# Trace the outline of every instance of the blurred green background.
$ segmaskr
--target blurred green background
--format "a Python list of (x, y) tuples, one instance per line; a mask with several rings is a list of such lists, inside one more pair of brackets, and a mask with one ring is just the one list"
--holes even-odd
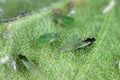
[(1, 14), (0, 18), (0, 22), (5, 20), (6, 19), (14, 16), (18, 16), (22, 11), (28, 11), (29, 12), (33, 10), (39, 10), (37, 9), (44, 7), (42, 6), (47, 6), (53, 3), (54, 2), (59, 1), (57, 0), (0, 0), (0, 10)]

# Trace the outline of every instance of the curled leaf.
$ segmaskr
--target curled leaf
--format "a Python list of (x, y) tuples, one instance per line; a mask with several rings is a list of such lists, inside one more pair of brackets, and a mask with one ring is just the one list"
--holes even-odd
[(95, 40), (95, 38), (88, 38), (85, 40), (81, 40), (83, 41), (79, 40), (75, 41), (69, 43), (65, 45), (60, 48), (59, 52), (63, 52), (67, 51), (76, 50), (82, 48), (83, 48), (92, 44)]

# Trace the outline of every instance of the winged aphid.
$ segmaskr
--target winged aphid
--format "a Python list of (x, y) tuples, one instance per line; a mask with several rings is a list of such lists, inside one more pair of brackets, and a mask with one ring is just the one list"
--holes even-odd
[(32, 61), (25, 56), (26, 55), (19, 54), (18, 57), (22, 62), (27, 69), (36, 77), (40, 79), (44, 78), (42, 77), (42, 73), (37, 66), (37, 65), (34, 64), (33, 61)]
[(71, 42), (63, 46), (59, 49), (59, 52), (64, 52), (74, 50), (80, 49), (90, 45), (92, 45), (95, 40), (95, 38), (88, 38), (85, 40), (79, 40)]

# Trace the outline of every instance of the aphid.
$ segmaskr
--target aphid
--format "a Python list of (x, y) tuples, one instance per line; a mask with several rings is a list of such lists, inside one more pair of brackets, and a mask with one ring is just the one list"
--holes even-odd
[(69, 43), (65, 45), (60, 48), (59, 52), (63, 52), (68, 51), (80, 49), (90, 45), (95, 41), (95, 38), (88, 38), (85, 40), (81, 40), (83, 41), (79, 40), (75, 41)]
[(53, 12), (54, 15), (58, 15), (57, 16), (62, 14), (62, 11), (59, 9), (55, 9)]
[(75, 25), (75, 21), (74, 18), (67, 16), (61, 16), (60, 20), (59, 18), (58, 21), (59, 23), (64, 26), (74, 26)]
[(66, 26), (72, 26), (76, 23), (75, 22), (74, 18), (67, 16), (63, 15), (61, 10), (59, 9), (57, 9), (53, 11), (54, 15), (54, 22), (61, 25)]
[(24, 65), (33, 75), (41, 80), (42, 78), (41, 72), (37, 66), (30, 60), (24, 55), (20, 54), (19, 53), (18, 57), (22, 62)]
[(74, 1), (70, 1), (67, 5), (68, 9), (70, 9), (74, 7), (75, 2)]
[(109, 4), (107, 4), (109, 5), (105, 7), (102, 13), (105, 14), (111, 10), (115, 5), (115, 0), (111, 0)]
[(64, 16), (62, 15), (60, 16), (55, 18), (54, 21), (59, 24), (65, 26), (74, 26), (75, 25), (75, 21), (74, 18), (68, 16)]
[(42, 44), (46, 43), (50, 43), (56, 40), (59, 36), (59, 34), (51, 33), (47, 34), (44, 34), (40, 36), (37, 40), (37, 42)]

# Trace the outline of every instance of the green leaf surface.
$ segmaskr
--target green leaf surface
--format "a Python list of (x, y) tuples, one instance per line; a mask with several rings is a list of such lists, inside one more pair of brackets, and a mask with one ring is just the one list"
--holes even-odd
[[(64, 10), (69, 0), (68, 1), (64, 0), (51, 5), (51, 6), (45, 8), (48, 10), (42, 10), (33, 12), (32, 14), (25, 17), (17, 20), (13, 22), (11, 22), (13, 28), (9, 31), (14, 34), (13, 35), (12, 39), (8, 39), (6, 40), (2, 38), (2, 35), (0, 38), (0, 42), (4, 43), (6, 45), (0, 45), (1, 49), (0, 50), (0, 60), (5, 55), (11, 53), (11, 49), (14, 49), (15, 54), (16, 53), (22, 53), (26, 55), (31, 59), (35, 61), (38, 66), (38, 68), (44, 73), (45, 79), (43, 80), (119, 80), (120, 78), (120, 70), (117, 66), (118, 66), (118, 62), (120, 59), (120, 26), (120, 14), (119, 16), (120, 10), (120, 1), (116, 0), (116, 4), (115, 7), (106, 14), (102, 14), (102, 10), (108, 5), (110, 0), (89, 0), (81, 7), (77, 7), (76, 5), (73, 9), (77, 12), (72, 16), (75, 20), (75, 26), (73, 27), (59, 28), (60, 30), (61, 35), (59, 40), (52, 44), (47, 45), (43, 45), (43, 46), (39, 48), (40, 47), (31, 48), (31, 43), (35, 42), (36, 41), (31, 42), (30, 40), (35, 40), (39, 38), (41, 34), (47, 33), (56, 32), (56, 27), (57, 25), (53, 22), (51, 14), (54, 9), (59, 8)], [(15, 72), (2, 65), (0, 65), (0, 80), (35, 80), (34, 76), (30, 74), (27, 70), (25, 70), (22, 68)], [(90, 37), (95, 37), (96, 39), (95, 44), (87, 48), (75, 51), (63, 52), (65, 53), (60, 54), (58, 53), (58, 49), (63, 45), (69, 42), (74, 41), (79, 39), (83, 40)], [(0, 28), (4, 26), (0, 25)], [(19, 65), (20, 68), (23, 65)], [(10, 42), (13, 41), (12, 43)]]

